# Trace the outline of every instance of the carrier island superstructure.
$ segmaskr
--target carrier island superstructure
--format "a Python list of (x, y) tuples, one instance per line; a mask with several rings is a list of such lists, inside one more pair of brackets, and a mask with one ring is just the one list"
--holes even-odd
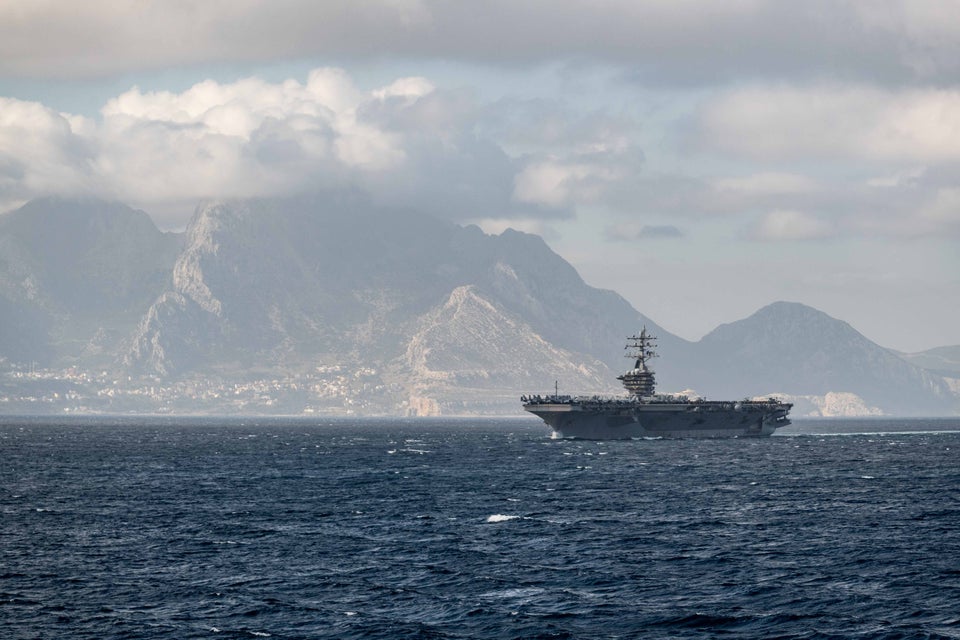
[(771, 435), (776, 429), (790, 424), (788, 414), (793, 405), (775, 399), (727, 401), (711, 401), (680, 395), (656, 394), (655, 389), (655, 374), (650, 365), (650, 359), (657, 357), (655, 338), (643, 327), (641, 333), (628, 338), (626, 357), (634, 361), (634, 367), (619, 377), (629, 395), (612, 397), (600, 396), (526, 395), (520, 397), (525, 410), (538, 416), (561, 437), (586, 439), (675, 438), (759, 437)]

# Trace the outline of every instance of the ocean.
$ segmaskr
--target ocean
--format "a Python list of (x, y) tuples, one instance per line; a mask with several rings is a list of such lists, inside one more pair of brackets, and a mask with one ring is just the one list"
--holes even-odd
[(547, 427), (532, 419), (472, 420), (327, 420), (231, 418), (0, 418), (0, 638), (208, 638), (960, 638), (960, 419), (799, 421), (767, 439), (595, 441), (553, 440)]

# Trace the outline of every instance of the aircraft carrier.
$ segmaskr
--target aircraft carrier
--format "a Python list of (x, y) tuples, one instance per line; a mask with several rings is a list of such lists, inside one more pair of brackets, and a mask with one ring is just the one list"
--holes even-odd
[(590, 439), (760, 437), (770, 435), (777, 429), (790, 424), (788, 414), (793, 405), (772, 398), (762, 400), (712, 401), (680, 395), (655, 394), (655, 376), (649, 361), (657, 356), (654, 349), (656, 338), (647, 333), (645, 326), (640, 334), (628, 337), (626, 356), (635, 361), (634, 368), (618, 377), (628, 392), (626, 396), (572, 396), (555, 394), (522, 396), (523, 409), (540, 417), (560, 437)]

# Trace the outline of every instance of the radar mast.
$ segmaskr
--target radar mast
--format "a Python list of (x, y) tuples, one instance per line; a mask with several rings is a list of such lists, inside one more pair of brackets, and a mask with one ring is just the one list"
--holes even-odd
[(657, 356), (655, 351), (656, 343), (656, 337), (648, 333), (644, 324), (641, 334), (628, 337), (628, 342), (625, 348), (627, 352), (624, 356), (635, 361), (634, 368), (618, 377), (628, 392), (636, 398), (652, 397), (655, 393), (655, 375), (648, 365), (649, 361)]

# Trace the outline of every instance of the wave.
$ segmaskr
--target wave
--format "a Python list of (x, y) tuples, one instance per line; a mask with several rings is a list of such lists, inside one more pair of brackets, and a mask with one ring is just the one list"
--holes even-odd
[(497, 523), (518, 519), (522, 516), (514, 515), (495, 514), (489, 516), (486, 520), (487, 523)]

